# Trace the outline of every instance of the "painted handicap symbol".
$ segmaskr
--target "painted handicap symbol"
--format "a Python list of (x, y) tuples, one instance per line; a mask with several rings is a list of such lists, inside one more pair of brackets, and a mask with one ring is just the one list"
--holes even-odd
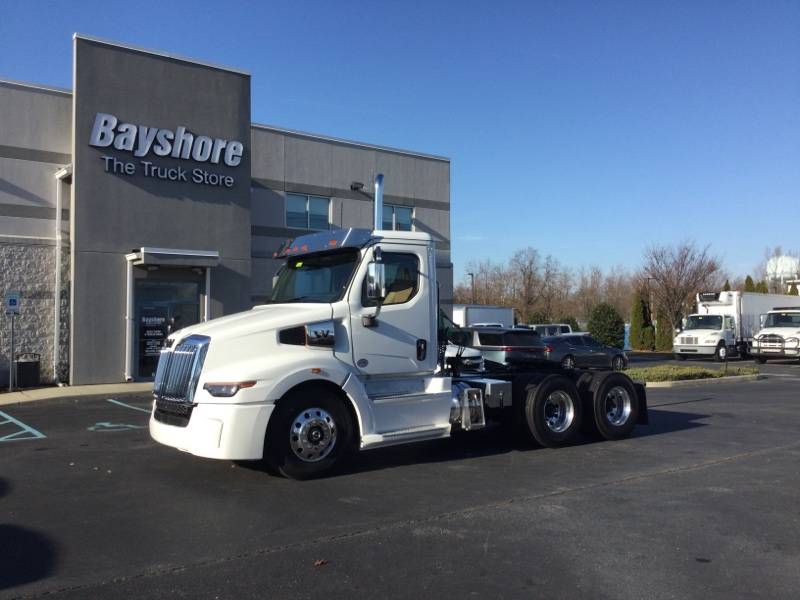
[(87, 430), (96, 432), (101, 431), (117, 431), (132, 430), (143, 429), (146, 427), (131, 424), (106, 422), (97, 422), (96, 424), (87, 428)]

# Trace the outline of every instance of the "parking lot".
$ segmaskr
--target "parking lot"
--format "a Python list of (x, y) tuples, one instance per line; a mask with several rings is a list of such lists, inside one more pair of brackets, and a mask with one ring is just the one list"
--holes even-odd
[(278, 478), (246, 465), (197, 458), (152, 443), (147, 432), (148, 396), (55, 400), (0, 408), (0, 597), (129, 598), (264, 598), (456, 596), (501, 597), (677, 598), (798, 597), (800, 539), (800, 365), (787, 362), (766, 365), (767, 380), (649, 390), (651, 425), (638, 427), (633, 438), (618, 442), (586, 441), (557, 451), (514, 444), (500, 427), (449, 439), (359, 454), (344, 473), (324, 480), (297, 482)]

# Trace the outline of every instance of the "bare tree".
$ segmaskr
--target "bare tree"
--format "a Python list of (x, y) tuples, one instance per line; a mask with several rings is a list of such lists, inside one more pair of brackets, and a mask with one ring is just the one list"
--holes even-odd
[(656, 306), (660, 308), (670, 321), (670, 326), (674, 329), (692, 304), (696, 293), (705, 289), (718, 289), (717, 275), (720, 270), (720, 262), (718, 258), (709, 254), (709, 246), (699, 249), (693, 241), (686, 241), (674, 246), (652, 246), (645, 251), (645, 264), (642, 271), (642, 278), (649, 278)]

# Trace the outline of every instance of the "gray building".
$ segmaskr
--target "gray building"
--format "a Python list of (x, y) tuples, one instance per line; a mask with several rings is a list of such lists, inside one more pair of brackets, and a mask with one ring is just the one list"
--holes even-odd
[[(372, 181), (377, 172), (386, 175), (384, 227), (431, 232), (436, 241), (441, 302), (452, 302), (452, 265), (450, 261), (450, 162), (445, 158), (251, 123), (250, 75), (241, 71), (76, 35), (74, 39), (73, 91), (0, 80), (0, 283), (0, 294), (21, 293), (21, 313), (16, 319), (16, 351), (40, 354), (42, 384), (61, 380), (75, 385), (151, 379), (161, 340), (170, 330), (252, 307), (269, 297), (272, 277), (280, 264), (271, 257), (282, 242), (310, 231), (340, 227), (372, 227)], [(10, 318), (3, 317), (0, 333), (0, 384), (8, 380), (10, 349)]]

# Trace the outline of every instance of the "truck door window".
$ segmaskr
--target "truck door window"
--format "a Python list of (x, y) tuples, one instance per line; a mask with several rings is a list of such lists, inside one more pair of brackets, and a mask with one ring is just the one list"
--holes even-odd
[[(382, 303), (385, 306), (400, 304), (407, 302), (415, 296), (418, 290), (419, 272), (419, 262), (417, 256), (413, 254), (397, 253), (387, 253), (382, 254), (382, 261), (385, 266), (385, 277), (387, 293), (386, 297)], [(362, 306), (374, 306), (377, 302), (366, 297), (366, 284), (362, 288)]]

